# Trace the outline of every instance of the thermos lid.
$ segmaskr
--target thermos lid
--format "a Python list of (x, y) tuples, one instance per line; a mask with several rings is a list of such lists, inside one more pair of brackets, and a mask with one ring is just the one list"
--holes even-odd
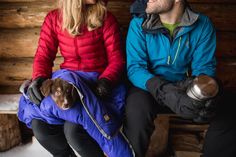
[(194, 99), (199, 100), (205, 100), (213, 97), (216, 96), (219, 90), (219, 88), (217, 82), (212, 78), (206, 75), (201, 75), (197, 77), (196, 77), (188, 88), (187, 91), (187, 95)]

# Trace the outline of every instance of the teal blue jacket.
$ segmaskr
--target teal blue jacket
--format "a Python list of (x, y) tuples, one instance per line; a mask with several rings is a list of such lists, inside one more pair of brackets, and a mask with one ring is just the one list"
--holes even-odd
[(210, 20), (207, 16), (200, 14), (194, 12), (188, 8), (186, 8), (180, 24), (174, 32), (174, 36), (170, 37), (168, 30), (164, 28), (164, 27), (161, 23), (158, 15), (150, 14), (145, 17), (135, 17), (131, 20), (128, 32), (126, 44), (127, 58), (127, 67), (128, 77), (134, 86), (147, 90), (146, 87), (146, 82), (154, 76), (160, 76), (167, 80), (174, 82), (182, 80), (186, 78), (189, 71), (191, 71), (192, 76), (196, 76), (203, 74), (214, 77), (216, 68), (215, 52), (216, 48), (216, 39), (215, 30)]

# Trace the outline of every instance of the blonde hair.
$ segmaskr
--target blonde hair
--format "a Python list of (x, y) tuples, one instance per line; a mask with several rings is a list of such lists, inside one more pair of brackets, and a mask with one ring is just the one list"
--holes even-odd
[(67, 30), (70, 35), (74, 36), (82, 34), (81, 29), (83, 26), (87, 26), (88, 30), (91, 31), (96, 29), (102, 26), (103, 24), (104, 19), (106, 16), (107, 9), (103, 0), (98, 0), (95, 4), (91, 4), (87, 5), (83, 4), (83, 0), (59, 0), (59, 7), (62, 20), (62, 30)]

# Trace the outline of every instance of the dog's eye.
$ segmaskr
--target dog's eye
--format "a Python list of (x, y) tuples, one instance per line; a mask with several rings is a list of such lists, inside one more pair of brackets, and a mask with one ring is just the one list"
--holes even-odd
[(55, 96), (60, 96), (61, 94), (61, 92), (60, 91), (56, 91), (55, 94)]

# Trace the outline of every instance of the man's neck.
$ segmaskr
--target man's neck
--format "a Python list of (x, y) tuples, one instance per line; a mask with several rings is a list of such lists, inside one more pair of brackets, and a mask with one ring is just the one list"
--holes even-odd
[(161, 22), (163, 23), (170, 24), (175, 24), (179, 22), (180, 22), (184, 12), (184, 5), (180, 3), (175, 3), (172, 9), (173, 10), (167, 11), (169, 12), (161, 13), (159, 14)]

